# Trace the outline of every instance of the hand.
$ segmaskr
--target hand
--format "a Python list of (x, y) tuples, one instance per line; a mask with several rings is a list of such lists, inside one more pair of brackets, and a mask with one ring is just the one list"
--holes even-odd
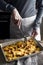
[(37, 31), (36, 31), (34, 28), (32, 32), (32, 36), (34, 39), (36, 35), (38, 35)]
[(12, 20), (14, 23), (15, 24), (18, 26), (19, 26), (20, 29), (21, 21), (22, 18), (16, 8), (13, 10), (13, 11), (11, 16)]

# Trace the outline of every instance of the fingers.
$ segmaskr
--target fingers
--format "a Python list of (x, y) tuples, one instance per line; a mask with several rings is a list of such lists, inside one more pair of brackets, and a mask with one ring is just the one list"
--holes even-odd
[(37, 35), (39, 34), (35, 31), (37, 30), (33, 30), (32, 35), (33, 38)]
[(19, 20), (17, 25), (19, 28), (20, 30), (21, 26), (21, 20)]
[(12, 16), (12, 20), (14, 23), (15, 24), (18, 26), (19, 26), (20, 29), (21, 21), (22, 18), (16, 8), (13, 10)]

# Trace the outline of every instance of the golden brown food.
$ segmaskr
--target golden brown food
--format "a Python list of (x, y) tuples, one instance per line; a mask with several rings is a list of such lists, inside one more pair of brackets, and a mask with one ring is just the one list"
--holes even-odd
[[(36, 43), (33, 39), (29, 39), (29, 41), (28, 39), (24, 45), (24, 42), (22, 41), (16, 42), (14, 45), (14, 43), (10, 45), (3, 47), (4, 53), (6, 57), (9, 61), (20, 58), (20, 57), (30, 55), (28, 54), (36, 53), (40, 51), (40, 49), (36, 44)], [(26, 44), (26, 45), (25, 46), (25, 44)]]

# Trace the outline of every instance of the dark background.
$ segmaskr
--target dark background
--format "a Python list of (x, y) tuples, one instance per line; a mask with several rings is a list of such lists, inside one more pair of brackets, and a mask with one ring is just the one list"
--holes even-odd
[(0, 12), (0, 39), (6, 39), (10, 38), (10, 13), (6, 12)]

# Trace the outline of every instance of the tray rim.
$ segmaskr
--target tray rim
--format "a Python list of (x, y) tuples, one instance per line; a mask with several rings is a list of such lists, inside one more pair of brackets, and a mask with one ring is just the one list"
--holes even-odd
[[(37, 53), (33, 53), (33, 54), (21, 57), (20, 57), (17, 59), (9, 61), (8, 60), (5, 55), (4, 52), (4, 50), (2, 48), (3, 46), (2, 45), (7, 43), (9, 43), (9, 46), (11, 42), (11, 45), (13, 41), (14, 42), (23, 41), (25, 39), (23, 38), (20, 39), (12, 39), (11, 41), (5, 42), (1, 45), (1, 48), (3, 54), (6, 62), (10, 62), (22, 59), (22, 58), (31, 57), (38, 54), (42, 52), (43, 51), (41, 51)], [(29, 39), (33, 37), (28, 37), (27, 36), (27, 40), (29, 38)], [(34, 39), (37, 43), (39, 42)], [(41, 45), (40, 46), (43, 48)], [(5, 45), (5, 46), (6, 46), (7, 45)]]

